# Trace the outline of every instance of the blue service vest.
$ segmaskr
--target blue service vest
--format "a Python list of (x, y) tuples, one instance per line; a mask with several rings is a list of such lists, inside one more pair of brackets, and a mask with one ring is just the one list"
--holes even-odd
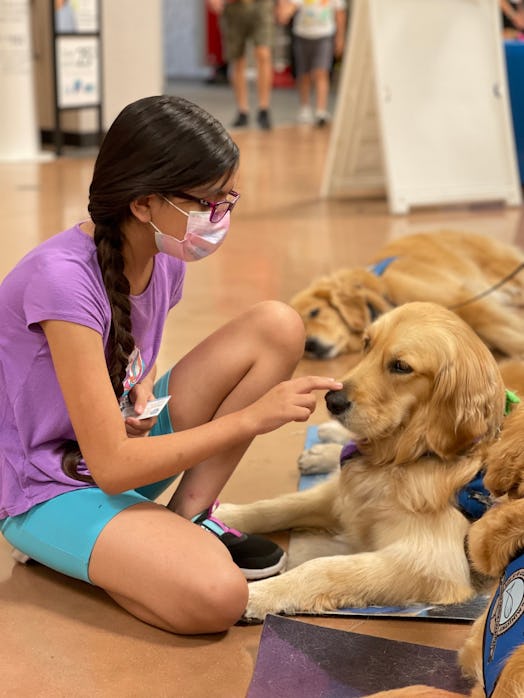
[(483, 657), (483, 672), (485, 692), (488, 698), (492, 695), (500, 674), (511, 653), (524, 642), (524, 552), (520, 552), (517, 557), (510, 562), (501, 578), (500, 582), (489, 609), (484, 630)]

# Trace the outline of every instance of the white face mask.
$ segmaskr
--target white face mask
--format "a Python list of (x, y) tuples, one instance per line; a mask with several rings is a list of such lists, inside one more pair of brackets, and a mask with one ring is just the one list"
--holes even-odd
[(218, 222), (214, 223), (209, 220), (209, 212), (192, 211), (188, 213), (184, 211), (167, 199), (163, 199), (169, 204), (188, 217), (185, 236), (180, 240), (169, 235), (163, 234), (152, 221), (148, 221), (155, 231), (155, 242), (159, 251), (187, 262), (196, 261), (210, 255), (218, 249), (224, 240), (229, 228), (230, 220), (230, 211)]

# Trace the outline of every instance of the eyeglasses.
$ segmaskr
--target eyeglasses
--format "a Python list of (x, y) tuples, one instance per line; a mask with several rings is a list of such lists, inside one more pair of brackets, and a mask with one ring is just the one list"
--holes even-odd
[(228, 194), (233, 199), (216, 202), (213, 202), (193, 196), (189, 194), (178, 192), (174, 192), (170, 195), (183, 199), (197, 202), (201, 205), (210, 208), (210, 222), (216, 223), (222, 220), (227, 213), (227, 212), (232, 211), (241, 195), (232, 189)]

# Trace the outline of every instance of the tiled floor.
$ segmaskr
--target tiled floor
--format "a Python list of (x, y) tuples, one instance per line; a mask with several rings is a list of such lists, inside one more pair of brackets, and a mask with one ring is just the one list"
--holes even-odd
[[(165, 369), (215, 327), (256, 301), (268, 298), (287, 299), (314, 277), (339, 267), (364, 264), (386, 239), (411, 232), (446, 227), (472, 230), (508, 241), (523, 241), (522, 210), (499, 207), (460, 207), (417, 211), (406, 216), (390, 217), (385, 201), (322, 201), (318, 194), (330, 130), (293, 126), (294, 93), (275, 95), (274, 116), (276, 127), (270, 134), (253, 129), (234, 133), (242, 154), (240, 182), (242, 197), (228, 241), (221, 252), (203, 263), (189, 267), (184, 301), (168, 323), (158, 368)], [(8, 545), (0, 540), (0, 624), (3, 632), (0, 656), (0, 696), (19, 698), (114, 698), (127, 697), (204, 698), (242, 698), (251, 679), (261, 627), (236, 627), (220, 636), (178, 637), (145, 625), (121, 610), (101, 591), (36, 565), (24, 567), (13, 563)], [(3, 214), (0, 279), (22, 255), (40, 241), (86, 216), (86, 197), (93, 161), (91, 156), (76, 155), (47, 163), (0, 165), (0, 202)], [(292, 424), (256, 440), (221, 495), (223, 500), (242, 502), (297, 489), (296, 459), (304, 441), (306, 425)], [(440, 623), (319, 618), (308, 622), (457, 649), (463, 640), (468, 628)], [(228, 124), (233, 110), (229, 88), (170, 84), (169, 89), (202, 103)], [(347, 358), (325, 363), (303, 362), (298, 371), (341, 375), (350, 362)], [(320, 422), (327, 416), (321, 403), (311, 421)]]

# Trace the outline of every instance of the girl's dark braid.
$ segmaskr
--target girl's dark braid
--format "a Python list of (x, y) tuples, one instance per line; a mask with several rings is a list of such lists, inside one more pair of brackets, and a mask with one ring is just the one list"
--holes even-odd
[(98, 260), (111, 309), (111, 323), (108, 352), (108, 368), (112, 385), (118, 399), (123, 394), (123, 384), (129, 357), (134, 349), (135, 343), (132, 333), (131, 317), (130, 288), (129, 282), (124, 274), (124, 259), (122, 253), (123, 236), (118, 226), (96, 223), (95, 228), (94, 241), (97, 248)]
[[(133, 351), (135, 344), (132, 334), (130, 292), (129, 282), (124, 274), (124, 259), (122, 253), (122, 243), (123, 237), (119, 227), (100, 223), (95, 225), (94, 241), (97, 248), (97, 256), (111, 309), (111, 324), (109, 336), (108, 359), (108, 368), (111, 382), (117, 398), (123, 394), (123, 385), (129, 356)], [(83, 482), (94, 483), (93, 477), (78, 472), (78, 466), (83, 458), (77, 441), (69, 440), (64, 445), (62, 461), (62, 468), (69, 477)]]

